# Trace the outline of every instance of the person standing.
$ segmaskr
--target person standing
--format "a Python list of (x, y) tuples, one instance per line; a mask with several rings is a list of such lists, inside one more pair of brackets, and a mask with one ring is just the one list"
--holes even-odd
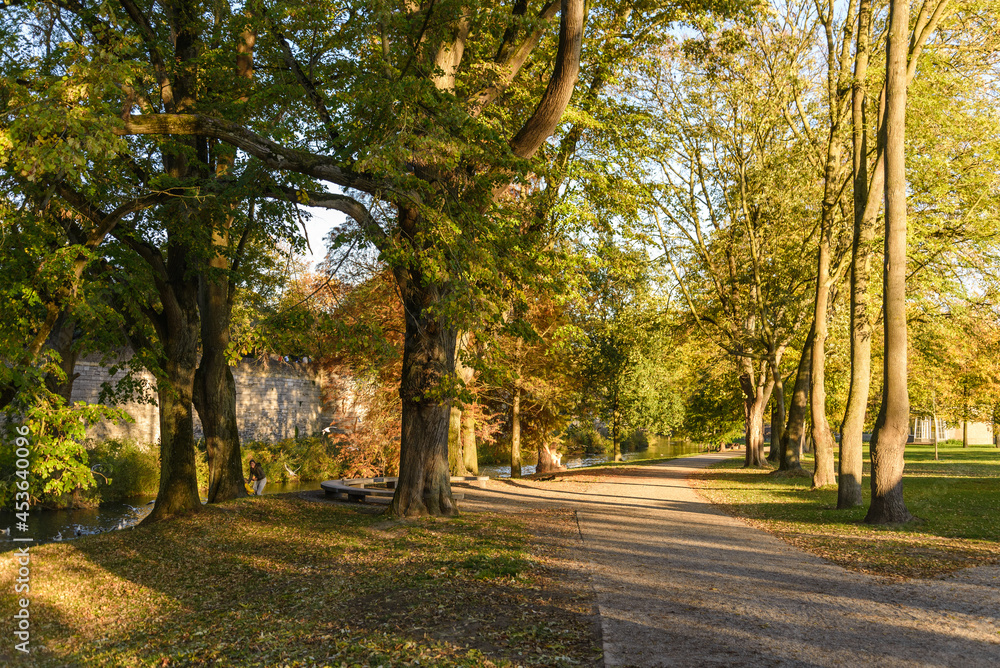
[(255, 494), (259, 496), (263, 494), (263, 490), (267, 482), (266, 476), (260, 464), (251, 458), (249, 461), (250, 476), (247, 483), (252, 485)]

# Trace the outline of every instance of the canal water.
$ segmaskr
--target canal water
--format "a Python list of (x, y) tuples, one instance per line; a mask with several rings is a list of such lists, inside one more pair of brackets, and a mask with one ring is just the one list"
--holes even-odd
[[(15, 528), (17, 520), (12, 512), (0, 512), (0, 552), (14, 549), (13, 535), (22, 537), (27, 536), (34, 538), (35, 544), (69, 540), (82, 536), (128, 528), (135, 525), (148, 515), (152, 508), (153, 497), (138, 497), (123, 503), (106, 503), (97, 508), (54, 510), (34, 510), (29, 514), (29, 534), (18, 533)], [(264, 493), (273, 494), (321, 489), (318, 482), (296, 482), (267, 484)]]
[[(35, 544), (69, 540), (82, 536), (132, 527), (146, 517), (152, 508), (152, 497), (139, 497), (124, 503), (106, 503), (97, 508), (58, 510), (35, 510), (31, 512), (29, 520), (30, 531), (27, 535), (35, 538)], [(669, 443), (664, 439), (652, 439), (648, 448), (639, 451), (623, 453), (623, 459), (627, 461), (680, 456), (701, 451), (704, 446), (698, 443), (675, 441)], [(11, 535), (25, 536), (14, 530), (16, 519), (13, 512), (0, 512), (0, 552), (15, 548)], [(268, 484), (265, 488), (265, 494), (276, 494), (320, 489), (319, 481)], [(613, 459), (609, 454), (589, 454), (572, 457), (563, 462), (569, 469), (605, 463)], [(480, 474), (492, 477), (510, 477), (510, 465), (485, 465), (480, 467)], [(522, 465), (522, 475), (529, 475), (535, 472), (535, 464)]]

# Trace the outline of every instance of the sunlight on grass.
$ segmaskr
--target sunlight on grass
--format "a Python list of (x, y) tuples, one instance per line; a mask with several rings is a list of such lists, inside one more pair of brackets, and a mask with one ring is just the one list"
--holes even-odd
[[(908, 445), (903, 492), (908, 508), (919, 520), (903, 526), (881, 527), (863, 524), (869, 496), (868, 464), (863, 485), (865, 506), (847, 510), (836, 510), (837, 489), (811, 490), (809, 478), (780, 478), (760, 470), (742, 469), (742, 460), (728, 460), (695, 475), (695, 483), (703, 495), (729, 512), (794, 544), (848, 568), (880, 575), (927, 577), (969, 566), (1000, 562), (1000, 450), (990, 446), (972, 446), (967, 449), (952, 444), (939, 446), (940, 461), (933, 460), (933, 446)], [(809, 470), (813, 463), (807, 459), (802, 464)]]
[[(568, 597), (553, 601), (547, 565), (532, 554), (530, 537), (521, 516), (481, 514), (450, 520), (397, 521), (342, 506), (290, 498), (268, 497), (230, 502), (192, 516), (152, 526), (89, 537), (68, 543), (39, 546), (32, 550), (32, 654), (18, 663), (27, 666), (111, 666), (210, 665), (214, 666), (405, 665), (474, 666), (590, 664), (600, 655), (592, 633), (589, 605)], [(13, 553), (0, 554), (0, 614), (15, 611)], [(533, 635), (525, 646), (511, 638)]]

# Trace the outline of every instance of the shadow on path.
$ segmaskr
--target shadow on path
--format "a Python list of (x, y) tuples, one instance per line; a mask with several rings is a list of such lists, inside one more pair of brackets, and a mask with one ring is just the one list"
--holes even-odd
[(602, 621), (606, 666), (1000, 666), (1000, 566), (966, 569), (932, 580), (888, 580), (855, 573), (806, 553), (713, 508), (686, 483), (690, 472), (740, 453), (721, 453), (680, 459), (641, 467), (596, 471), (599, 482), (575, 482), (570, 479), (491, 482), (489, 488), (467, 495), (464, 507), (472, 510), (524, 505), (570, 507), (577, 511), (584, 552), (580, 557), (590, 563)]

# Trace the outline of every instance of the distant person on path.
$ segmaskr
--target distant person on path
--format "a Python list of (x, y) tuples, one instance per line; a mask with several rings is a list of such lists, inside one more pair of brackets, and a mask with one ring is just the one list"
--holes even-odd
[(260, 464), (251, 458), (249, 461), (250, 476), (247, 483), (252, 485), (256, 495), (263, 495), (263, 490), (266, 484), (267, 480), (266, 476)]

